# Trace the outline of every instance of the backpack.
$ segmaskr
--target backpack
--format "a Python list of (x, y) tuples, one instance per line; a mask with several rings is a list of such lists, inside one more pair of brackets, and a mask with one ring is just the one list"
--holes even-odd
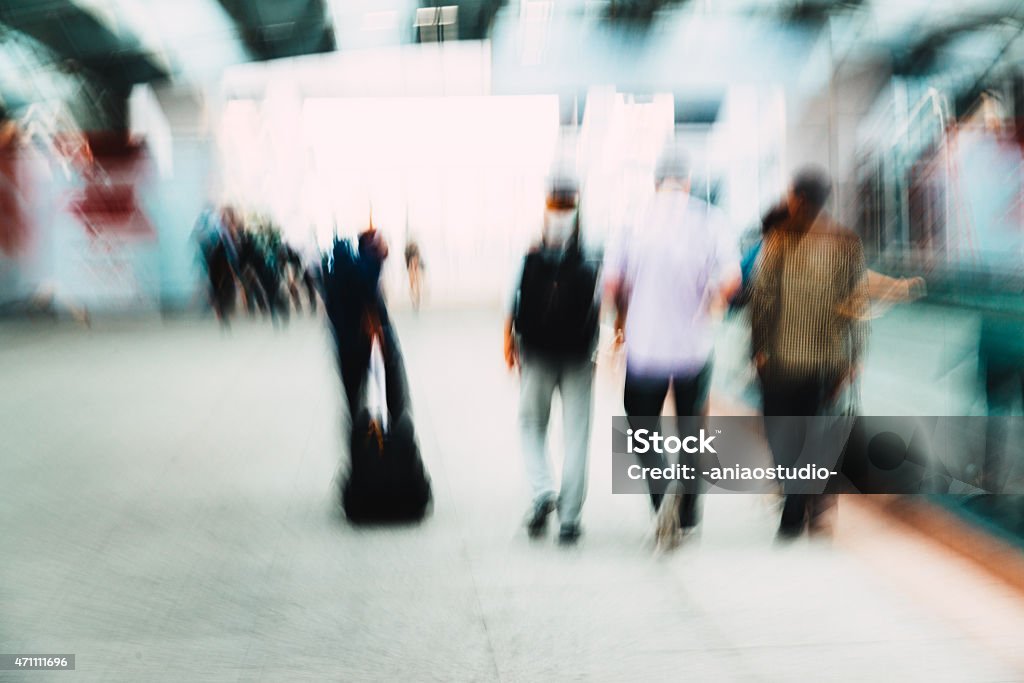
[[(354, 415), (350, 443), (350, 465), (348, 474), (341, 483), (341, 502), (349, 520), (354, 523), (419, 521), (428, 513), (432, 499), (430, 479), (420, 454), (412, 420), (402, 401), (389, 400), (388, 374), (383, 349), (379, 341), (373, 341), (366, 385), (366, 405)], [(391, 354), (392, 367), (401, 360)]]
[(585, 260), (579, 248), (571, 249), (560, 259), (538, 250), (529, 253), (525, 260), (514, 318), (515, 328), (525, 348), (544, 353), (563, 355), (585, 355), (592, 350), (598, 329), (599, 309), (596, 294), (598, 278), (598, 269), (595, 263)]
[(385, 434), (378, 423), (364, 409), (353, 420), (350, 444), (350, 467), (347, 476), (341, 481), (340, 490), (342, 506), (349, 521), (355, 524), (399, 522), (418, 522), (430, 513), (432, 501), (431, 481), (420, 454), (411, 417), (407, 414), (399, 416)]

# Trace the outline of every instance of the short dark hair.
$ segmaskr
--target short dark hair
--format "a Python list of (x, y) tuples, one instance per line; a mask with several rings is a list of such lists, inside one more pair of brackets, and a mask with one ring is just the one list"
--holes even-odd
[(832, 185), (827, 172), (820, 168), (814, 167), (809, 167), (800, 170), (795, 176), (792, 185), (792, 192), (805, 201), (811, 209), (818, 211), (823, 209), (832, 191)]
[(762, 219), (761, 228), (762, 235), (766, 235), (776, 228), (789, 218), (789, 210), (784, 202), (772, 208)]

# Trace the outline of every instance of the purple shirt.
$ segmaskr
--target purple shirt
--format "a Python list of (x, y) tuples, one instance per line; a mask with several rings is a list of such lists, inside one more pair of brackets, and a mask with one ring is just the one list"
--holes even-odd
[(625, 339), (628, 372), (632, 374), (651, 376), (694, 374), (710, 360), (716, 323), (708, 309), (711, 299), (725, 281), (739, 273), (739, 255), (734, 232), (721, 211), (682, 192), (664, 191), (655, 194), (639, 213), (635, 222), (624, 231), (619, 244), (611, 248), (605, 263), (607, 279), (623, 283), (628, 303)]

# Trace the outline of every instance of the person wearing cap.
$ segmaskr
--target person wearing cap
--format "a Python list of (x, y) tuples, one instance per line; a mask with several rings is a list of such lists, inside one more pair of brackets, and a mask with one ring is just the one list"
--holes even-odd
[[(574, 544), (580, 536), (580, 517), (586, 491), (594, 367), (599, 312), (598, 263), (583, 254), (577, 209), (578, 189), (572, 178), (555, 178), (549, 189), (541, 239), (526, 255), (505, 329), (505, 358), (509, 369), (520, 369), (520, 426), (526, 473), (533, 497), (526, 525), (530, 538), (543, 536), (549, 515), (556, 510), (560, 524), (559, 541), (564, 544)], [(557, 494), (547, 450), (547, 434), (553, 397), (557, 389), (563, 409), (564, 455), (561, 481)]]
[[(712, 368), (712, 349), (716, 324), (715, 309), (729, 300), (740, 285), (739, 255), (734, 232), (721, 211), (689, 194), (690, 174), (686, 154), (671, 146), (662, 153), (655, 168), (655, 193), (620, 234), (618, 244), (611, 248), (605, 262), (605, 293), (616, 314), (616, 335), (625, 348), (626, 370), (623, 405), (632, 427), (656, 430), (670, 387), (676, 416), (699, 418), (706, 414)], [(698, 522), (697, 491), (689, 490), (671, 500), (679, 503), (677, 517), (667, 526), (659, 519), (657, 543), (673, 547), (685, 531), (692, 529)], [(650, 480), (650, 500), (656, 513), (660, 508), (666, 491), (663, 481)], [(639, 456), (643, 467), (665, 467), (663, 454), (652, 452)]]

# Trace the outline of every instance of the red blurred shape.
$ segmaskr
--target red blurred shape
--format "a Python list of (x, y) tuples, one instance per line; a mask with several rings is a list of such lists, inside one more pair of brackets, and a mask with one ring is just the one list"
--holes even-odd
[(79, 217), (90, 233), (110, 232), (124, 235), (147, 236), (155, 236), (155, 229), (137, 204), (134, 185), (108, 185), (98, 183), (87, 186), (84, 192), (72, 200), (72, 212)]
[(83, 174), (87, 182), (86, 188), (71, 199), (71, 210), (82, 222), (91, 235), (112, 234), (137, 237), (156, 237), (154, 227), (138, 203), (136, 190), (147, 168), (147, 158), (144, 145), (130, 140), (124, 132), (109, 132), (91, 132), (86, 134), (89, 152)]
[(19, 152), (16, 127), (10, 122), (0, 130), (0, 251), (9, 256), (15, 256), (27, 247), (29, 240), (29, 227), (21, 196), (23, 188), (20, 186), (23, 181), (18, 172)]

